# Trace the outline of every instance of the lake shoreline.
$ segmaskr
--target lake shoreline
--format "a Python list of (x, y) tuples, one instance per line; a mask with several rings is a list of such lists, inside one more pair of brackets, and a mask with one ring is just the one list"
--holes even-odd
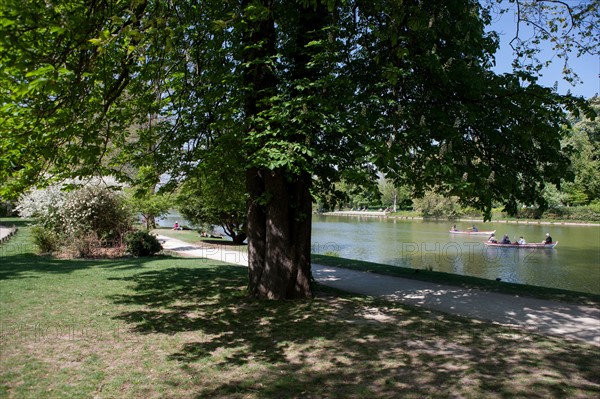
[(600, 227), (600, 223), (596, 222), (570, 221), (533, 220), (529, 219), (511, 220), (512, 219), (492, 220), (485, 222), (480, 218), (455, 218), (451, 219), (447, 218), (436, 218), (417, 216), (413, 216), (393, 215), (388, 212), (378, 211), (335, 211), (331, 212), (322, 212), (317, 214), (327, 216), (339, 216), (354, 217), (354, 216), (389, 219), (408, 220), (442, 221), (448, 221), (449, 223), (458, 222), (481, 223), (496, 223), (513, 224), (536, 225), (550, 225), (573, 226), (581, 226)]

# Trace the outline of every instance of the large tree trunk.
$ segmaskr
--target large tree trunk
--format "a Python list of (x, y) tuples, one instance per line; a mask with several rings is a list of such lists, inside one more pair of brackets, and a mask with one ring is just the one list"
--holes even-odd
[(290, 181), (282, 170), (252, 170), (248, 171), (248, 189), (250, 196), (248, 219), (249, 291), (252, 296), (273, 299), (282, 299), (305, 298), (312, 296), (311, 285), (310, 255), (311, 237), (311, 199), (309, 190), (310, 176), (298, 176)]

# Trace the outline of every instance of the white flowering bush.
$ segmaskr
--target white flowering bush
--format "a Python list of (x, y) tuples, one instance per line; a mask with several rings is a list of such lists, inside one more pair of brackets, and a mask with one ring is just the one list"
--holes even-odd
[(16, 206), (16, 210), (21, 217), (28, 218), (36, 218), (41, 225), (47, 228), (60, 231), (60, 212), (68, 194), (63, 188), (64, 184), (60, 183), (43, 188), (39, 188), (33, 189), (21, 196)]
[(50, 234), (55, 234), (60, 237), (65, 247), (76, 246), (78, 255), (83, 257), (92, 256), (98, 248), (112, 246), (123, 246), (123, 237), (131, 228), (131, 214), (127, 207), (120, 191), (105, 185), (94, 185), (90, 184), (68, 191), (64, 189), (67, 183), (63, 183), (47, 187), (43, 189), (35, 189), (20, 198), (17, 207), (19, 214), (23, 217), (36, 218), (37, 224)]
[(70, 236), (75, 237), (87, 233), (93, 233), (103, 242), (112, 242), (117, 241), (121, 242), (124, 235), (131, 228), (131, 219), (130, 214), (121, 195), (106, 187), (94, 186), (87, 186), (71, 193), (63, 203), (60, 213), (63, 232)]

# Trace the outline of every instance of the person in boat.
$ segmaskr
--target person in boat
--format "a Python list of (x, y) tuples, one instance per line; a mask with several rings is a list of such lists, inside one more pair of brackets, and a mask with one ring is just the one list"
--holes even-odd
[(173, 230), (179, 230), (179, 226), (180, 228), (178, 221), (177, 221), (174, 223)]
[(505, 234), (503, 237), (502, 241), (499, 243), (504, 244), (511, 244), (510, 238), (509, 238), (508, 234)]
[(548, 232), (546, 235), (546, 236), (545, 240), (541, 243), (547, 244), (551, 244), (553, 242), (552, 238)]
[(526, 242), (524, 238), (522, 237), (524, 236), (520, 236), (518, 242), (517, 240), (517, 244), (522, 245), (526, 244)]
[(454, 231), (458, 231), (456, 224), (453, 225), (451, 230)]
[(488, 239), (488, 242), (493, 243), (497, 243), (497, 240), (495, 236), (495, 233), (492, 233)]
[(472, 225), (472, 231), (474, 232), (478, 232), (478, 228), (474, 225)]

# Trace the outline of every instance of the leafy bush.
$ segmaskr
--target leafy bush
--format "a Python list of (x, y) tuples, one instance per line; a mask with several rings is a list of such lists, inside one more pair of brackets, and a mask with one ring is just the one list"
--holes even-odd
[(544, 213), (544, 218), (552, 219), (565, 220), (592, 221), (600, 221), (600, 212), (596, 211), (595, 206), (577, 206), (575, 207), (566, 207), (554, 208), (550, 209)]
[(600, 215), (600, 199), (597, 199), (590, 203), (588, 206), (591, 211), (596, 213)]
[(12, 203), (7, 201), (3, 201), (0, 197), (0, 217), (5, 217), (16, 216), (17, 214), (16, 210), (13, 207)]
[(432, 192), (428, 192), (421, 198), (415, 198), (413, 201), (414, 210), (420, 213), (424, 217), (458, 217), (462, 215), (460, 206), (457, 197), (445, 197), (439, 194)]
[[(525, 207), (527, 208), (522, 208), (518, 210), (518, 212), (516, 216), (517, 218), (528, 219), (540, 219), (542, 216), (542, 214), (538, 208), (532, 207)], [(508, 216), (507, 214), (505, 217)]]
[[(64, 182), (41, 189), (32, 190), (20, 198), (17, 208), (21, 216), (37, 218), (39, 225), (45, 229), (38, 233), (39, 246), (44, 248), (43, 252), (49, 252), (56, 251), (61, 241), (80, 257), (97, 257), (100, 251), (110, 247), (121, 247), (123, 243), (123, 237), (131, 227), (131, 215), (121, 194), (112, 188), (102, 184), (91, 184), (69, 191), (63, 189), (68, 185), (77, 183)], [(54, 239), (59, 236), (62, 240)]]
[(74, 237), (94, 233), (102, 242), (119, 241), (130, 228), (131, 222), (129, 213), (121, 196), (108, 188), (96, 186), (87, 186), (71, 193), (64, 202), (61, 211), (62, 230), (68, 235)]
[(31, 229), (31, 233), (34, 244), (38, 247), (40, 253), (51, 253), (56, 252), (60, 248), (61, 242), (60, 237), (57, 233), (50, 229), (45, 228), (41, 226), (35, 226)]
[(144, 231), (136, 231), (128, 233), (125, 237), (125, 242), (127, 247), (127, 251), (133, 255), (137, 257), (142, 256), (150, 256), (155, 254), (159, 252), (163, 249), (162, 246), (156, 237)]

